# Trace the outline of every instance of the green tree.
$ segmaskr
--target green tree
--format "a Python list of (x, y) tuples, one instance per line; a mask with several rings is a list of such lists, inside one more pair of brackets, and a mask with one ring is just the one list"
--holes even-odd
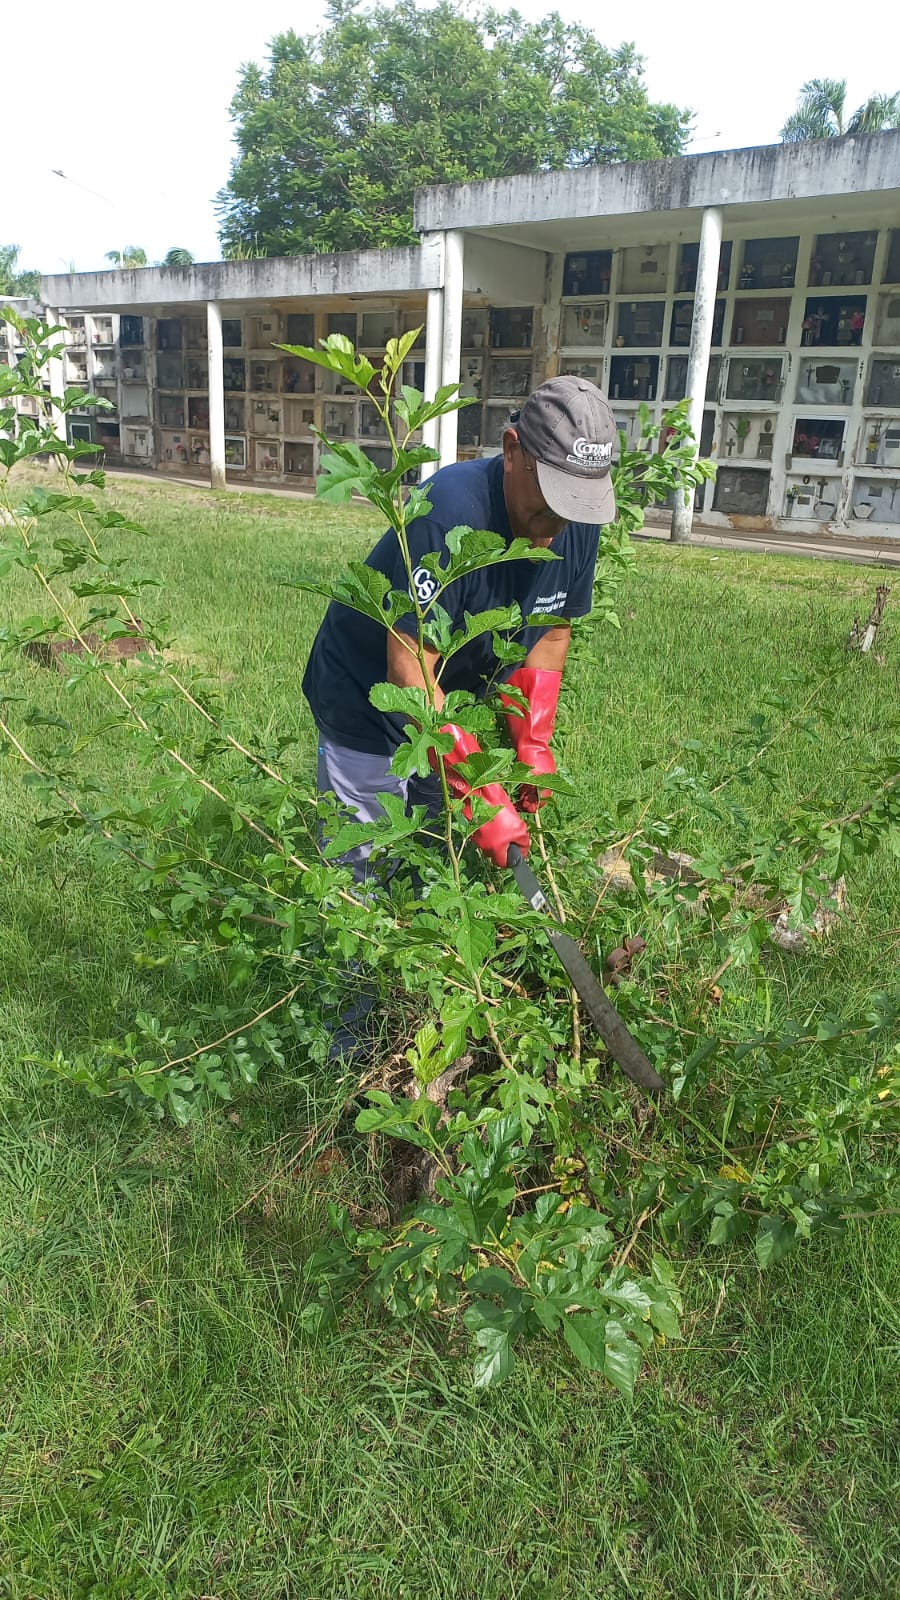
[(165, 254), (162, 265), (167, 266), (190, 266), (194, 261), (193, 255), (188, 249), (181, 247), (174, 247)]
[(357, 0), (332, 0), (327, 29), (312, 37), (289, 32), (274, 37), (267, 66), (246, 65), (231, 107), (238, 148), (228, 183), (217, 198), (225, 254), (250, 244), (257, 253), (286, 254), (413, 243), (412, 201), (416, 186), (678, 154), (686, 138), (690, 115), (673, 105), (651, 104), (643, 83), (641, 59), (630, 43), (607, 49), (588, 27), (567, 23), (555, 12), (531, 25), (516, 12), (467, 12), (449, 0), (427, 9), (413, 0), (362, 8)]
[(19, 245), (0, 245), (0, 296), (24, 296), (37, 297), (40, 289), (40, 272), (35, 270), (17, 271), (17, 266), (20, 249)]
[(143, 248), (127, 244), (121, 251), (115, 249), (107, 252), (105, 258), (118, 267), (127, 268), (140, 268), (148, 265), (146, 252)]
[(797, 108), (787, 119), (780, 132), (782, 142), (799, 142), (900, 127), (900, 94), (874, 94), (847, 117), (846, 112), (846, 80), (824, 78), (808, 80), (802, 87)]

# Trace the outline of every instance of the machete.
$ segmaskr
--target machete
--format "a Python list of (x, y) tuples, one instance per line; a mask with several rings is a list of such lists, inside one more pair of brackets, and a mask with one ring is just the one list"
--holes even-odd
[(525, 899), (535, 909), (548, 915), (547, 935), (607, 1049), (627, 1077), (648, 1093), (659, 1093), (664, 1087), (664, 1081), (656, 1072), (651, 1063), (618, 1014), (573, 938), (560, 927), (536, 877), (526, 862), (518, 846), (512, 843), (508, 848), (507, 863)]

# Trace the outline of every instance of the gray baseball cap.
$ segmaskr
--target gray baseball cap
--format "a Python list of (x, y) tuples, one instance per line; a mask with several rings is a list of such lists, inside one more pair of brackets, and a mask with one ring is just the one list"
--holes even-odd
[(522, 447), (535, 459), (538, 484), (550, 509), (570, 522), (604, 524), (614, 521), (616, 512), (614, 492), (610, 474), (613, 450), (617, 440), (617, 426), (605, 396), (593, 383), (575, 376), (561, 376), (547, 380), (533, 392), (523, 406), (515, 426)]

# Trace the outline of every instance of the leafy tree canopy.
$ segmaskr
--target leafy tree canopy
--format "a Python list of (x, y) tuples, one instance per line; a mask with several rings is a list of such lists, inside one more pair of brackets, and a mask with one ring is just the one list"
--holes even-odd
[(846, 80), (824, 79), (811, 79), (802, 86), (797, 108), (787, 119), (779, 134), (783, 142), (800, 142), (857, 133), (867, 133), (900, 127), (900, 93), (871, 95), (868, 100), (848, 115), (846, 111)]
[(358, 0), (333, 0), (327, 28), (319, 35), (280, 34), (272, 41), (267, 66), (245, 65), (231, 109), (239, 152), (218, 202), (223, 251), (284, 254), (353, 249), (415, 242), (411, 206), (416, 186), (679, 154), (685, 142), (691, 114), (673, 105), (650, 103), (643, 83), (641, 59), (630, 43), (608, 49), (588, 27), (564, 22), (557, 12), (531, 25), (515, 11), (466, 12), (449, 0), (428, 8), (411, 0), (362, 8)]
[(0, 296), (26, 296), (37, 297), (40, 289), (40, 272), (36, 270), (18, 270), (17, 266), (20, 249), (18, 245), (0, 245)]
[(188, 266), (193, 264), (194, 258), (190, 250), (182, 247), (174, 247), (168, 250), (163, 260), (162, 265), (167, 266)]

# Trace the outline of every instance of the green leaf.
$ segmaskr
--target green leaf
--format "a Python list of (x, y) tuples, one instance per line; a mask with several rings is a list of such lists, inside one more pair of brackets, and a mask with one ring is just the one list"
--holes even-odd
[(382, 791), (377, 797), (384, 814), (364, 822), (347, 821), (340, 826), (323, 847), (323, 854), (327, 860), (336, 860), (362, 844), (371, 842), (379, 849), (386, 849), (416, 834), (422, 826), (426, 815), (425, 806), (417, 805), (408, 812), (402, 796)]
[(292, 1325), (306, 1338), (315, 1339), (333, 1325), (336, 1319), (335, 1307), (323, 1301), (312, 1301), (294, 1314)]
[(431, 508), (429, 483), (427, 482), (423, 485), (412, 485), (408, 488), (405, 505), (406, 523), (408, 528), (417, 520), (430, 514)]
[[(540, 783), (539, 787), (554, 795), (572, 796), (578, 792), (573, 782), (558, 772), (556, 773), (539, 773)], [(513, 772), (508, 781), (514, 783), (529, 783), (531, 768), (527, 771)]]
[[(433, 1149), (433, 1138), (420, 1124), (420, 1119), (429, 1108), (438, 1115), (440, 1109), (424, 1098), (415, 1102), (404, 1101), (391, 1104), (387, 1107), (377, 1104), (360, 1111), (356, 1117), (354, 1126), (359, 1133), (382, 1131), (420, 1148)], [(374, 1095), (370, 1093), (367, 1098), (374, 1099)]]
[(663, 1290), (658, 1289), (652, 1300), (649, 1312), (650, 1321), (655, 1329), (666, 1338), (676, 1340), (681, 1337), (680, 1322), (677, 1308)]
[(605, 1352), (603, 1366), (604, 1375), (626, 1399), (633, 1399), (635, 1384), (639, 1370), (641, 1357), (639, 1348), (629, 1336), (623, 1325), (616, 1318), (607, 1320), (605, 1331)]
[(434, 649), (445, 659), (452, 648), (453, 630), (453, 621), (450, 615), (439, 602), (437, 596), (442, 591), (438, 591), (427, 604), (419, 607), (425, 619), (423, 623), (423, 637), (425, 642)]
[(453, 735), (437, 733), (433, 728), (418, 730), (407, 724), (404, 730), (407, 742), (397, 748), (391, 762), (391, 771), (399, 777), (410, 777), (415, 773), (426, 778), (433, 770), (430, 753), (433, 748), (445, 755), (453, 748)]
[(404, 385), (401, 389), (401, 394), (395, 402), (395, 410), (410, 432), (420, 428), (428, 421), (464, 408), (477, 402), (474, 397), (459, 397), (456, 392), (459, 385), (448, 385), (441, 388), (433, 401), (426, 401), (419, 391)]
[(848, 1025), (844, 1018), (832, 1013), (827, 1013), (817, 1022), (815, 1034), (817, 1042), (824, 1043), (834, 1042), (840, 1040), (848, 1030)]
[[(91, 408), (106, 410), (115, 410), (114, 404), (105, 397), (86, 392), (75, 388), (67, 388), (61, 399), (56, 396), (55, 403), (61, 412), (79, 411)], [(90, 445), (91, 450), (96, 449), (96, 445)]]
[(481, 1295), (495, 1295), (505, 1300), (512, 1291), (521, 1294), (507, 1270), (494, 1266), (478, 1269), (465, 1280), (466, 1289), (471, 1293)]
[(412, 1047), (406, 1051), (406, 1058), (412, 1068), (417, 1082), (421, 1087), (425, 1087), (441, 1074), (448, 1064), (442, 1046), (442, 1039), (435, 1022), (429, 1019), (417, 1030)]
[(423, 688), (411, 685), (401, 686), (386, 682), (374, 684), (369, 693), (369, 700), (375, 708), (384, 712), (404, 715), (432, 727), (436, 721), (436, 715)]
[(345, 335), (331, 334), (323, 341), (321, 350), (306, 346), (275, 343), (274, 347), (298, 358), (311, 362), (346, 378), (362, 391), (367, 391), (376, 373), (376, 369), (366, 356), (357, 354), (351, 341)]
[(443, 542), (450, 559), (442, 565), (439, 551), (424, 557), (421, 564), (445, 585), (471, 573), (512, 560), (553, 561), (560, 559), (555, 553), (542, 547), (533, 546), (526, 538), (515, 538), (508, 542), (500, 535), (489, 530), (478, 530), (460, 525), (448, 531)]
[(651, 1296), (633, 1279), (618, 1273), (612, 1275), (603, 1288), (603, 1294), (613, 1304), (623, 1310), (633, 1312), (642, 1319), (648, 1314), (651, 1303)]
[(351, 444), (339, 444), (335, 441), (328, 441), (328, 449), (324, 451), (320, 459), (320, 473), (316, 481), (316, 496), (328, 504), (345, 504), (354, 493), (369, 498), (377, 486), (378, 470), (358, 446)]
[[(428, 462), (439, 461), (440, 457), (439, 451), (422, 443), (405, 447), (399, 446), (395, 450), (393, 466), (382, 474), (381, 481), (385, 489), (394, 489), (404, 477), (420, 466)], [(405, 502), (405, 521), (408, 525), (414, 520), (409, 504), (408, 493)]]
[(196, 1112), (196, 1106), (194, 1101), (174, 1089), (170, 1089), (168, 1093), (168, 1103), (175, 1122), (182, 1127), (186, 1126), (192, 1119)]
[(322, 852), (326, 860), (335, 861), (364, 844), (372, 842), (377, 836), (379, 827), (378, 820), (374, 818), (366, 822), (346, 822), (324, 843)]
[(529, 1073), (515, 1070), (508, 1071), (504, 1069), (500, 1080), (499, 1099), (502, 1109), (515, 1117), (522, 1131), (522, 1142), (526, 1145), (530, 1142), (532, 1131), (541, 1125), (545, 1109), (552, 1103), (554, 1097), (546, 1084), (540, 1079)]
[(514, 1367), (514, 1358), (509, 1329), (493, 1326), (485, 1326), (477, 1330), (475, 1338), (478, 1349), (473, 1366), (474, 1386), (479, 1389), (492, 1387), (510, 1377)]
[(401, 591), (392, 590), (388, 579), (383, 573), (361, 561), (351, 561), (329, 591), (334, 600), (369, 617), (387, 628), (393, 626), (400, 617), (413, 610), (409, 595)]
[(462, 628), (455, 631), (440, 651), (446, 660), (474, 639), (498, 629), (514, 631), (522, 626), (521, 610), (516, 603), (508, 606), (491, 608), (476, 614), (464, 613), (464, 623)]
[(385, 345), (384, 368), (391, 377), (396, 374), (415, 344), (418, 337), (422, 330), (422, 326), (407, 331), (398, 338), (390, 338)]
[(589, 1313), (577, 1312), (564, 1318), (563, 1331), (566, 1342), (580, 1363), (590, 1370), (604, 1371), (606, 1357), (606, 1320), (603, 1314), (594, 1312)]
[(494, 656), (502, 666), (514, 666), (520, 664), (525, 660), (527, 652), (525, 646), (513, 640), (509, 640), (496, 632), (492, 632), (492, 647)]
[(470, 907), (464, 905), (459, 908), (460, 921), (455, 931), (455, 940), (458, 951), (464, 963), (470, 970), (480, 969), (496, 946), (496, 929), (492, 921), (478, 916)]
[(750, 1226), (750, 1217), (743, 1211), (734, 1207), (730, 1202), (723, 1201), (714, 1206), (714, 1214), (709, 1235), (709, 1242), (713, 1245), (725, 1245), (748, 1230)]
[(761, 1268), (767, 1268), (780, 1260), (795, 1243), (797, 1230), (794, 1221), (774, 1216), (762, 1216), (759, 1221), (755, 1245), (756, 1258)]
[(673, 1098), (677, 1102), (686, 1087), (690, 1085), (703, 1064), (715, 1055), (719, 1047), (719, 1039), (715, 1036), (710, 1036), (704, 1040), (691, 1054), (684, 1063), (673, 1068)]
[(395, 410), (409, 432), (413, 432), (422, 425), (425, 409), (425, 402), (422, 392), (411, 386), (401, 384), (398, 396), (395, 401)]
[(448, 1065), (459, 1058), (465, 1051), (469, 1032), (474, 1031), (481, 1025), (475, 999), (454, 989), (441, 1002), (440, 1017), (443, 1042), (448, 1059)]

